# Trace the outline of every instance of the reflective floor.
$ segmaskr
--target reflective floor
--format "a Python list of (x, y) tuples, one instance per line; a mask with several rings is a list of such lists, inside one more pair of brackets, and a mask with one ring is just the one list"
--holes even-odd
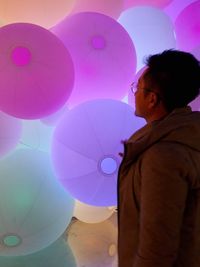
[(117, 223), (116, 212), (110, 218), (105, 221), (100, 223), (90, 224), (82, 222), (73, 217), (70, 224), (61, 238), (48, 247), (36, 253), (25, 256), (9, 257), (0, 257), (0, 267), (117, 267)]

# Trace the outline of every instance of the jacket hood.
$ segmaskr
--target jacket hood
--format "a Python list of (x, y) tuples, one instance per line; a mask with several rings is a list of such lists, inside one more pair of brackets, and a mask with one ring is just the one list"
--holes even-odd
[(200, 112), (196, 111), (194, 113), (188, 105), (187, 107), (174, 109), (172, 112), (163, 119), (159, 121), (155, 121), (150, 124), (146, 125), (131, 136), (128, 141), (124, 143), (125, 149), (125, 155), (126, 161), (131, 161), (131, 162), (147, 149), (159, 141), (172, 142), (179, 143), (189, 147), (194, 150), (200, 151)]

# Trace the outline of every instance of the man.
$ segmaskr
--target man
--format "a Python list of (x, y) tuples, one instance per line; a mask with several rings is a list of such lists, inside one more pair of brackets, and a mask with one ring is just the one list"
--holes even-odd
[(188, 104), (199, 95), (200, 85), (200, 63), (191, 54), (175, 50), (167, 50), (160, 54), (150, 56), (147, 60), (147, 68), (139, 79), (135, 96), (135, 115), (142, 117), (146, 120), (147, 124), (130, 137), (124, 144), (124, 156), (119, 170), (118, 181), (118, 245), (119, 267), (200, 267), (200, 112), (192, 112)]

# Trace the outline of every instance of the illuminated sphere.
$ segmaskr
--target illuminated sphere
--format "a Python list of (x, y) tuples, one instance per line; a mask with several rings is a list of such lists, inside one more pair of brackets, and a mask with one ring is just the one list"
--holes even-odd
[(140, 6), (144, 5), (149, 6), (162, 7), (160, 8), (167, 6), (170, 2), (171, 4), (172, 0), (124, 0), (124, 7), (125, 9), (130, 8), (136, 6)]
[(0, 104), (1, 110), (8, 114), (19, 118), (28, 119), (37, 119), (48, 115), (54, 112), (63, 106), (67, 100), (72, 90), (74, 78), (74, 72), (73, 65), (70, 54), (60, 40), (48, 30), (36, 25), (25, 23), (15, 23), (0, 28), (0, 71)]
[(48, 155), (38, 150), (20, 149), (10, 156), (0, 161), (0, 201), (1, 205), (0, 216), (1, 220), (0, 235), (0, 256), (16, 256), (30, 254), (46, 247), (55, 241), (64, 232), (70, 221), (73, 213), (74, 200), (66, 192), (60, 184), (55, 178)]
[(177, 47), (182, 50), (189, 51), (193, 49), (198, 45), (200, 45), (200, 1), (196, 1), (191, 4), (185, 7), (182, 11), (178, 16), (175, 22), (175, 31), (177, 42)]
[(68, 111), (68, 109), (67, 105), (64, 105), (63, 107), (54, 113), (48, 116), (41, 119), (41, 122), (50, 127), (54, 127), (60, 119), (64, 114), (64, 113)]
[(151, 54), (155, 54), (161, 52), (166, 49), (175, 48), (176, 44), (174, 33), (174, 28), (173, 24), (168, 16), (161, 10), (157, 8), (151, 7), (138, 7), (132, 8), (127, 10), (122, 13), (118, 20), (127, 31), (131, 37), (135, 46), (137, 55), (137, 71), (144, 66), (144, 61), (145, 57)]
[(71, 10), (75, 1), (76, 0), (59, 0), (55, 1), (49, 0), (42, 1), (30, 0), (19, 0), (15, 1), (11, 0), (0, 0), (0, 5), (1, 7), (0, 12), (0, 16), (1, 20), (5, 22), (6, 24), (18, 22), (27, 22), (37, 24), (42, 26), (46, 28), (49, 28), (54, 25), (69, 13)]
[(1, 127), (0, 134), (0, 157), (4, 156), (5, 155), (9, 152), (13, 150), (15, 148), (19, 141), (22, 133), (22, 124), (20, 120), (12, 117), (2, 112), (0, 112), (0, 129)]
[(37, 149), (45, 152), (49, 152), (54, 128), (50, 127), (43, 123), (39, 120), (23, 120), (23, 130), (20, 141), (20, 148), (24, 148)]
[(100, 207), (88, 205), (77, 200), (75, 202), (74, 212), (73, 216), (77, 218), (79, 220), (86, 223), (98, 223), (104, 221), (110, 217), (114, 211), (115, 208), (113, 207)]
[(61, 237), (52, 244), (46, 248), (39, 251), (35, 253), (24, 256), (1, 257), (0, 258), (0, 266), (5, 267), (42, 267), (46, 266), (51, 267), (75, 267), (77, 266), (71, 249), (65, 240)]
[(71, 110), (61, 119), (57, 125), (53, 135), (51, 152), (53, 164), (58, 178), (66, 189), (70, 192), (73, 197), (86, 204), (97, 206), (114, 206), (117, 202), (117, 190), (116, 186), (118, 169), (121, 159), (118, 152), (123, 152), (123, 146), (120, 140), (128, 139), (132, 133), (144, 125), (144, 121), (135, 117), (133, 109), (128, 105), (120, 101), (112, 100), (94, 100), (83, 103), (77, 106)]
[(96, 0), (76, 0), (72, 13), (85, 12), (89, 11), (92, 12), (96, 12), (104, 14), (110, 16), (114, 18), (118, 18), (123, 9), (123, 0), (100, 0), (102, 1)]
[(104, 98), (121, 99), (125, 96), (126, 92), (136, 68), (136, 56), (133, 43), (130, 37), (123, 27), (115, 20), (102, 14), (89, 12), (82, 12), (69, 17), (54, 27), (52, 30), (63, 42), (69, 50), (72, 56), (75, 67), (75, 83), (73, 91), (69, 99), (68, 103), (70, 107), (85, 101), (100, 98)]
[(69, 228), (68, 235), (68, 242), (74, 254), (77, 264), (77, 266), (80, 266), (95, 267), (93, 266), (104, 267), (112, 266), (115, 267), (119, 265), (115, 265), (117, 257), (117, 228), (109, 221), (107, 220), (101, 223), (92, 224), (84, 223), (80, 221), (76, 221), (71, 224)]

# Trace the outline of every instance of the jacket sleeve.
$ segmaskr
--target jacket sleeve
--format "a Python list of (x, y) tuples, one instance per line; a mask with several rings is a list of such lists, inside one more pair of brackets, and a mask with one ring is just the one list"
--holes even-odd
[(180, 238), (180, 233), (188, 188), (186, 177), (187, 177), (187, 163), (183, 151), (177, 148), (176, 144), (161, 144), (163, 143), (155, 145), (145, 152), (142, 158), (140, 167), (141, 181), (141, 194), (140, 219), (139, 242), (138, 248), (134, 262), (134, 267), (173, 267), (178, 253)]

